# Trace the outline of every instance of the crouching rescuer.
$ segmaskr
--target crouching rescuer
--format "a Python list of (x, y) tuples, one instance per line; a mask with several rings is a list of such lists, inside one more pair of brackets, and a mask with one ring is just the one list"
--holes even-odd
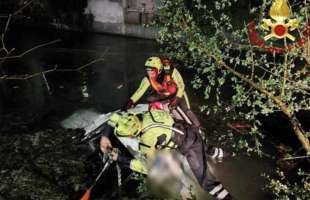
[[(136, 138), (139, 144), (138, 151), (139, 153), (134, 155), (134, 158), (129, 158), (115, 152), (113, 152), (112, 159), (123, 165), (128, 166), (131, 170), (151, 176), (152, 174), (156, 174), (156, 170), (153, 170), (154, 166), (161, 165), (160, 158), (167, 153), (166, 160), (183, 160), (177, 158), (181, 157), (184, 158), (195, 182), (205, 191), (217, 199), (224, 200), (232, 199), (229, 193), (215, 177), (212, 173), (207, 161), (208, 153), (208, 147), (202, 138), (197, 127), (188, 124), (183, 122), (176, 122), (167, 111), (159, 110), (150, 110), (150, 111), (135, 115), (125, 112), (116, 113), (112, 114), (108, 123), (110, 126), (114, 127), (114, 133), (119, 138)], [(107, 147), (111, 148), (108, 137), (103, 135), (100, 141), (100, 149), (104, 152)], [(170, 165), (170, 169), (175, 173), (181, 176), (179, 172), (182, 167), (174, 165), (179, 162), (177, 161)], [(182, 194), (183, 188), (181, 194), (182, 199), (189, 199), (188, 195)], [(159, 170), (161, 174), (164, 170)], [(189, 183), (185, 186), (190, 187)]]
[(146, 94), (148, 103), (157, 102), (163, 102), (167, 103), (171, 107), (178, 107), (182, 109), (181, 112), (185, 114), (187, 119), (189, 119), (194, 126), (200, 127), (200, 123), (196, 115), (192, 112), (187, 94), (185, 90), (185, 85), (182, 77), (179, 71), (172, 64), (171, 60), (167, 59), (162, 59), (158, 57), (149, 57), (145, 63), (145, 67), (147, 74), (142, 80), (139, 87), (130, 98), (126, 105), (126, 110), (132, 107)]

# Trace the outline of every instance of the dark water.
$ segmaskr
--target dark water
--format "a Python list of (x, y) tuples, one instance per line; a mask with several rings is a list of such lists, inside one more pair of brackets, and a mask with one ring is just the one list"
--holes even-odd
[[(4, 68), (7, 73), (14, 74), (33, 73), (51, 69), (57, 64), (59, 69), (75, 69), (97, 58), (104, 57), (104, 61), (92, 65), (84, 69), (82, 73), (70, 71), (56, 71), (46, 75), (47, 85), (41, 75), (28, 80), (8, 81), (2, 82), (2, 87), (6, 89), (1, 93), (2, 130), (8, 131), (12, 126), (5, 128), (12, 119), (5, 116), (15, 116), (14, 120), (19, 121), (26, 119), (32, 123), (32, 127), (28, 131), (58, 126), (59, 122), (80, 108), (93, 108), (101, 112), (106, 112), (119, 109), (138, 85), (144, 74), (143, 64), (147, 57), (158, 54), (159, 50), (154, 41), (98, 34), (80, 33), (75, 33), (40, 30), (12, 30), (8, 38), (8, 46), (16, 47), (18, 52), (22, 52), (38, 44), (61, 38), (62, 42), (33, 52), (21, 59), (8, 61), (4, 64)], [(253, 157), (238, 156), (228, 159), (223, 163), (215, 165), (215, 171), (220, 179), (238, 200), (265, 200), (271, 198), (261, 190), (265, 183), (260, 174), (265, 173), (273, 173), (275, 169), (274, 161)], [(88, 97), (83, 96), (82, 87), (87, 88)], [(195, 106), (195, 96), (192, 102)]]
[[(80, 106), (81, 102), (86, 101), (86, 104), (91, 105), (102, 111), (108, 111), (119, 108), (127, 99), (130, 91), (134, 89), (143, 75), (143, 62), (148, 56), (152, 55), (158, 51), (156, 45), (152, 41), (121, 37), (82, 33), (59, 33), (51, 31), (49, 32), (40, 30), (34, 31), (13, 31), (8, 36), (8, 46), (15, 47), (18, 49), (18, 53), (27, 50), (36, 45), (60, 38), (63, 41), (55, 45), (49, 46), (33, 52), (21, 59), (8, 61), (3, 65), (6, 72), (12, 74), (17, 74), (34, 73), (51, 69), (57, 64), (60, 70), (77, 68), (98, 58), (104, 57), (104, 61), (97, 63), (85, 68), (81, 73), (71, 71), (67, 72), (58, 71), (46, 74), (46, 78), (48, 82), (48, 86), (44, 83), (42, 75), (34, 78), (23, 81), (8, 81), (4, 82), (7, 88), (5, 96), (5, 102), (2, 102), (2, 112), (23, 112), (27, 113), (50, 112), (54, 111), (63, 117), (65, 113), (70, 113), (76, 106)], [(83, 99), (81, 88), (84, 84), (87, 88), (89, 95), (89, 99)], [(48, 95), (47, 87), (50, 88), (51, 95)]]

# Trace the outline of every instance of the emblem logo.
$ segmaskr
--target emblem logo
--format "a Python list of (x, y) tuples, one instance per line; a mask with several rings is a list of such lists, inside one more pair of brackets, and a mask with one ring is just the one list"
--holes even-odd
[[(288, 19), (291, 15), (291, 11), (288, 5), (287, 0), (275, 0), (272, 5), (269, 11), (269, 15), (272, 19), (264, 19), (262, 20), (263, 24), (262, 23), (261, 27), (266, 30), (271, 32), (270, 33), (264, 37), (265, 41), (269, 40), (269, 39), (275, 37), (273, 38), (282, 39), (287, 38), (293, 41), (295, 41), (295, 37), (293, 36), (288, 32), (293, 31), (299, 26), (297, 19)], [(271, 21), (273, 19), (275, 22)]]
[[(256, 29), (256, 25), (255, 21), (251, 21), (248, 25), (249, 38), (251, 43), (267, 50), (272, 53), (283, 53), (287, 51), (290, 51), (295, 48), (303, 46), (307, 42), (310, 35), (310, 22), (307, 22), (306, 30), (302, 31), (300, 38), (296, 41), (296, 37), (292, 35), (292, 31), (296, 30), (299, 26), (298, 20), (291, 18), (292, 12), (288, 4), (287, 0), (274, 0), (270, 8), (269, 13), (270, 18), (264, 19), (260, 22), (260, 26), (267, 34), (262, 39), (259, 35), (259, 33)], [(274, 39), (289, 39), (292, 43), (284, 47), (266, 45), (267, 41), (273, 38)]]

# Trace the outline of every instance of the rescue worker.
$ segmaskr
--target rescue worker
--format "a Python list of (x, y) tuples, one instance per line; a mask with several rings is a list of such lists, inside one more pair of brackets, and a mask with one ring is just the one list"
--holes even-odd
[[(227, 190), (223, 187), (221, 183), (217, 181), (210, 171), (207, 161), (208, 147), (202, 138), (197, 128), (181, 121), (180, 122), (174, 121), (169, 112), (161, 110), (151, 110), (140, 115), (136, 115), (128, 113), (114, 113), (111, 117), (108, 123), (110, 126), (114, 127), (114, 133), (119, 137), (136, 137), (139, 143), (139, 151), (145, 156), (141, 157), (129, 158), (117, 153), (112, 152), (112, 159), (122, 164), (139, 173), (148, 174), (148, 164), (154, 161), (157, 152), (162, 151), (168, 151), (175, 150), (185, 157), (189, 165), (191, 170), (200, 186), (211, 195), (220, 200), (224, 199), (227, 200), (231, 198)], [(103, 153), (109, 148), (113, 148), (109, 140), (106, 136), (102, 136), (100, 143), (100, 148)]]
[(132, 108), (142, 97), (151, 87), (151, 95), (149, 95), (147, 99), (148, 103), (159, 101), (168, 101), (170, 106), (174, 107), (178, 105), (182, 110), (186, 116), (186, 118), (190, 120), (195, 126), (200, 127), (200, 123), (198, 119), (191, 109), (188, 97), (185, 91), (185, 85), (182, 77), (180, 73), (177, 69), (173, 67), (171, 61), (168, 59), (164, 59), (162, 60), (158, 57), (151, 57), (146, 60), (145, 65), (147, 73), (147, 76), (143, 78), (141, 83), (139, 87), (136, 91), (130, 98), (126, 105), (126, 109)]

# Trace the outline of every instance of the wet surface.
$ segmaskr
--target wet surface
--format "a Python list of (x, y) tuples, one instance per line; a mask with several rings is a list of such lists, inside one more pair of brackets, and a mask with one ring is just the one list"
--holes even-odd
[[(8, 81), (4, 83), (8, 93), (2, 94), (5, 98), (1, 103), (2, 122), (1, 127), (2, 132), (26, 132), (31, 134), (35, 132), (49, 128), (53, 129), (59, 127), (59, 122), (67, 117), (77, 110), (83, 108), (96, 110), (100, 112), (109, 112), (120, 108), (126, 101), (129, 96), (138, 86), (140, 80), (144, 74), (144, 60), (151, 55), (158, 55), (159, 49), (154, 41), (98, 34), (80, 33), (61, 33), (53, 31), (29, 31), (23, 30), (23, 32), (13, 32), (9, 38), (9, 45), (18, 48), (20, 52), (28, 49), (37, 44), (60, 38), (62, 42), (31, 53), (22, 59), (6, 62), (4, 68), (11, 74), (22, 73), (30, 71), (34, 73), (50, 69), (57, 65), (59, 69), (75, 69), (95, 59), (104, 57), (104, 61), (92, 65), (84, 69), (82, 73), (70, 71), (57, 71), (46, 74), (47, 84), (41, 76), (25, 81)], [(215, 165), (216, 174), (238, 200), (265, 200), (271, 198), (260, 189), (266, 184), (260, 174), (265, 173), (274, 173), (275, 164), (270, 160), (238, 155), (233, 158), (229, 158), (223, 163)], [(26, 117), (30, 122), (25, 124), (23, 130), (20, 123), (24, 122)], [(193, 105), (198, 106), (194, 96)], [(15, 125), (9, 124), (15, 121)], [(14, 37), (19, 39), (13, 41)]]
[[(45, 107), (50, 105), (50, 100), (54, 101), (58, 107), (68, 105), (63, 112), (75, 105), (81, 103), (82, 95), (81, 86), (86, 84), (89, 95), (87, 102), (95, 106), (103, 111), (107, 111), (119, 108), (125, 102), (129, 95), (129, 91), (134, 90), (142, 76), (143, 66), (144, 60), (158, 51), (153, 41), (121, 37), (96, 34), (78, 33), (58, 33), (53, 31), (46, 33), (23, 30), (23, 34), (8, 34), (8, 45), (19, 49), (18, 52), (22, 52), (36, 45), (60, 38), (62, 42), (33, 52), (21, 59), (8, 61), (4, 65), (4, 69), (10, 74), (15, 74), (34, 73), (47, 70), (52, 69), (57, 65), (59, 71), (51, 72), (46, 75), (51, 94), (51, 96), (47, 95), (47, 86), (40, 75), (34, 78), (23, 81), (7, 81), (9, 88), (7, 100), (5, 107), (8, 111), (16, 110), (17, 111), (24, 110), (27, 112), (34, 112), (39, 111)], [(73, 70), (104, 56), (104, 61), (98, 62), (83, 69), (82, 73), (67, 71), (69, 69)], [(20, 41), (12, 41), (16, 36)]]
[(236, 199), (243, 200), (264, 200), (271, 199), (273, 198), (266, 193), (262, 192), (262, 187), (264, 187), (267, 182), (265, 180), (261, 175), (264, 173), (269, 174), (273, 174), (275, 166), (273, 162), (253, 157), (243, 156), (236, 156), (236, 157), (225, 160), (224, 163), (215, 165), (216, 175), (229, 190)]

